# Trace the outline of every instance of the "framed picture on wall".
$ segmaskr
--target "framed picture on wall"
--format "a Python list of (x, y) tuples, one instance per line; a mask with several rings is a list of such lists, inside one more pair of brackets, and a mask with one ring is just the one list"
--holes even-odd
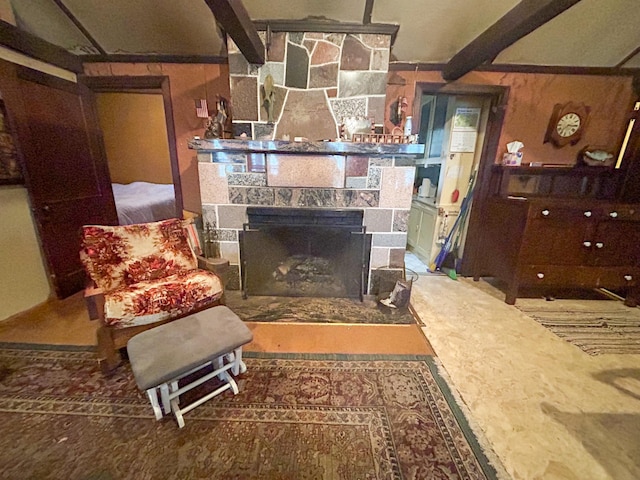
[(8, 117), (6, 107), (2, 98), (0, 96), (0, 185), (15, 184), (23, 184), (24, 180), (21, 169), (17, 151), (14, 132), (12, 131), (11, 124)]

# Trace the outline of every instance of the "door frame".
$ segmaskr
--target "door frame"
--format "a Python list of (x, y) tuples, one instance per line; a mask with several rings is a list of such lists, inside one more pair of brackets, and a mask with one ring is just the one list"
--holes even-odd
[(77, 78), (95, 93), (145, 93), (162, 94), (163, 100), (170, 162), (176, 202), (176, 211), (182, 218), (183, 206), (183, 201), (180, 171), (178, 160), (172, 101), (170, 87), (169, 76), (90, 76), (82, 75)]
[(413, 106), (413, 117), (416, 121), (415, 128), (419, 128), (421, 111), (420, 100), (423, 94), (430, 95), (441, 94), (475, 96), (490, 98), (491, 102), (482, 150), (480, 155), (472, 205), (469, 214), (469, 221), (464, 250), (459, 273), (463, 276), (473, 276), (476, 268), (476, 264), (481, 252), (482, 220), (488, 195), (490, 191), (489, 186), (492, 167), (498, 152), (500, 137), (510, 90), (509, 86), (421, 82), (416, 82)]

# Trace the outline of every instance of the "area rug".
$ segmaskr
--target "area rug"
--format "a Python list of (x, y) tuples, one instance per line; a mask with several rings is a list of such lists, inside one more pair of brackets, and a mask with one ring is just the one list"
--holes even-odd
[[(78, 479), (471, 479), (496, 478), (496, 471), (484, 455), (432, 357), (397, 357), (256, 355), (246, 357), (248, 371), (239, 377), (240, 394), (234, 396), (228, 391), (185, 414), (186, 426), (180, 430), (172, 416), (156, 422), (145, 396), (137, 390), (128, 365), (122, 365), (114, 375), (106, 379), (99, 371), (92, 352), (0, 344), (0, 462), (3, 478)], [(207, 382), (202, 388), (216, 388)]]
[(334, 323), (374, 324), (412, 324), (417, 322), (411, 309), (406, 309), (395, 311), (379, 308), (375, 300), (366, 300), (361, 303), (358, 299), (342, 298), (305, 297), (249, 296), (244, 300), (239, 291), (226, 291), (225, 296), (225, 302), (243, 321), (258, 322)]
[(640, 309), (627, 307), (619, 300), (562, 300), (546, 301), (542, 299), (518, 299), (515, 306), (520, 310), (565, 340), (578, 347), (590, 355), (609, 354), (640, 354)]

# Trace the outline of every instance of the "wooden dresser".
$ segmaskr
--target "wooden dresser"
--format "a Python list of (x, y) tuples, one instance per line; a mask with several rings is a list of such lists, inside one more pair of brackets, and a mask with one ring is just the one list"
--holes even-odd
[(571, 198), (554, 196), (518, 195), (505, 195), (502, 189), (488, 198), (483, 210), (482, 249), (474, 275), (476, 281), (481, 276), (497, 277), (507, 283), (506, 302), (514, 305), (520, 287), (605, 288), (627, 290), (626, 305), (635, 306), (640, 298), (640, 204), (619, 203), (614, 200), (601, 200), (597, 198)]

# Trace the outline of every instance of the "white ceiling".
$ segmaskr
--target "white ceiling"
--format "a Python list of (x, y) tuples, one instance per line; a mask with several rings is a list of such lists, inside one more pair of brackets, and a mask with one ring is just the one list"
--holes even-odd
[[(195, 56), (226, 56), (226, 49), (214, 16), (204, 0), (3, 0), (11, 3), (18, 27), (77, 54), (99, 54), (101, 49), (108, 54)], [(577, 4), (504, 50), (493, 60), (493, 64), (514, 64), (577, 67), (615, 67), (640, 46), (640, 6), (638, 0), (582, 0)], [(459, 51), (518, 4), (519, 0), (372, 0), (371, 23), (399, 25), (399, 30), (392, 51), (392, 61), (433, 64), (446, 63)], [(242, 0), (251, 20), (328, 20), (342, 23), (363, 24), (368, 0)], [(640, 68), (640, 53), (636, 53), (623, 67)], [(59, 5), (66, 8), (82, 27), (77, 27)]]

